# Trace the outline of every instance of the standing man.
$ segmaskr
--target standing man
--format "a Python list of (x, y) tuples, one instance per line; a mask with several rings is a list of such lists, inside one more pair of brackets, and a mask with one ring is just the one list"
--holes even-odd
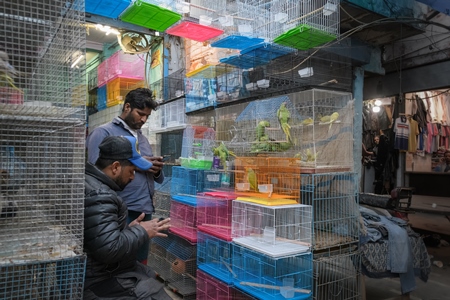
[(139, 248), (155, 236), (168, 237), (164, 232), (170, 228), (170, 218), (160, 221), (156, 219), (149, 221), (142, 221), (144, 213), (127, 226), (127, 206), (117, 193), (125, 188), (135, 177), (138, 171), (147, 171), (152, 167), (152, 163), (140, 156), (136, 148), (136, 138), (129, 136), (107, 136), (99, 146), (99, 157), (94, 165), (88, 162), (86, 166), (85, 175), (84, 234), (84, 251), (87, 255), (87, 261), (84, 291), (84, 300), (108, 299), (171, 300), (164, 289), (164, 285), (156, 280), (155, 274), (149, 267), (138, 262), (137, 255)]
[[(88, 152), (88, 161), (94, 165), (99, 156), (99, 145), (106, 136), (131, 136), (136, 138), (137, 142), (136, 147), (139, 153), (145, 158), (152, 163), (152, 167), (147, 171), (136, 170), (135, 179), (122, 190), (119, 194), (121, 198), (125, 201), (128, 207), (128, 223), (130, 223), (144, 213), (144, 221), (151, 220), (151, 216), (154, 211), (153, 195), (154, 193), (154, 181), (161, 184), (164, 180), (162, 157), (154, 157), (149, 141), (142, 133), (141, 129), (153, 111), (157, 109), (158, 103), (153, 100), (152, 90), (145, 88), (139, 88), (129, 92), (126, 96), (121, 115), (115, 118), (111, 122), (94, 129), (87, 138), (86, 145)], [(146, 265), (149, 249), (149, 244), (147, 241), (140, 249), (138, 256), (138, 260)]]

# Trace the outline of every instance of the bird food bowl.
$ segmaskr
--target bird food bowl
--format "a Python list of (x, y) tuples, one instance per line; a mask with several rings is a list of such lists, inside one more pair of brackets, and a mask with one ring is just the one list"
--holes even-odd
[(273, 184), (261, 184), (263, 185), (258, 185), (258, 189), (260, 193), (268, 193), (270, 198), (273, 191)]
[(250, 184), (248, 183), (236, 183), (236, 190), (241, 191), (249, 191), (250, 189)]
[(261, 79), (263, 80), (258, 80), (257, 82), (257, 86), (261, 88), (268, 88), (270, 83), (270, 80), (266, 79)]

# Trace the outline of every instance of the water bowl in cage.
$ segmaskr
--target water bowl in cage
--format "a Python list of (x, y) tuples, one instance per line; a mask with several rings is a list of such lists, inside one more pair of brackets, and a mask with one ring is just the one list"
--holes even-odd
[(257, 86), (261, 88), (268, 88), (270, 83), (270, 80), (266, 79), (261, 79), (263, 80), (258, 80), (257, 82)]
[(256, 90), (257, 88), (257, 84), (252, 82), (247, 84), (246, 85), (246, 89), (249, 91)]
[(258, 189), (260, 193), (268, 193), (270, 198), (273, 191), (273, 184), (261, 184), (263, 185), (258, 185)]
[(248, 183), (236, 183), (236, 189), (239, 191), (249, 191), (250, 189), (250, 184)]
[(294, 279), (292, 278), (283, 278), (283, 284), (280, 288), (280, 292), (283, 297), (287, 299), (292, 298), (293, 298), (295, 293), (294, 288)]

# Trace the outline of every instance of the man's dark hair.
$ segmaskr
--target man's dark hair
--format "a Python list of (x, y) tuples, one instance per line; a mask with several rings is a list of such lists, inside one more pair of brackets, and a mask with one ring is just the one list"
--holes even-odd
[(153, 99), (153, 94), (151, 90), (147, 88), (138, 88), (131, 91), (126, 95), (124, 105), (129, 102), (131, 109), (136, 109), (134, 108), (140, 109), (149, 108), (153, 110), (157, 109), (159, 105), (158, 102)]
[(118, 160), (110, 159), (98, 158), (95, 164), (95, 165), (98, 169), (102, 170), (111, 165), (113, 162), (118, 161), (122, 167), (125, 167), (133, 165), (129, 160)]

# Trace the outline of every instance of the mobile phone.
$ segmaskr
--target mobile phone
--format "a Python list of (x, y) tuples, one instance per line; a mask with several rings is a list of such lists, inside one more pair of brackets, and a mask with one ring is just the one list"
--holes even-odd
[(163, 162), (168, 160), (171, 156), (172, 155), (164, 155), (162, 161)]

